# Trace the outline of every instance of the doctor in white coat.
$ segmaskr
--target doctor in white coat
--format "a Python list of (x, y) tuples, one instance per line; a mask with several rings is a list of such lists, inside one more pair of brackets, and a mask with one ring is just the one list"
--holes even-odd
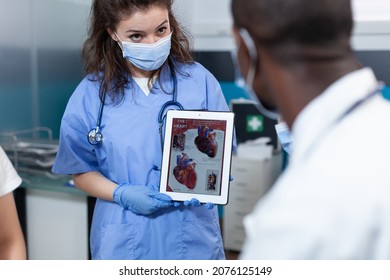
[(255, 96), (261, 104), (260, 108), (270, 115), (281, 115), (292, 132), (294, 141), (288, 167), (268, 193), (257, 205), (253, 211), (244, 221), (247, 237), (240, 259), (390, 259), (390, 102), (382, 97), (382, 88), (371, 69), (361, 67), (354, 57), (349, 43), (352, 27), (351, 4), (349, 0), (332, 1), (328, 0), (309, 1), (251, 0), (244, 1), (232, 0), (232, 11), (235, 25), (234, 32), (237, 43), (240, 68)]

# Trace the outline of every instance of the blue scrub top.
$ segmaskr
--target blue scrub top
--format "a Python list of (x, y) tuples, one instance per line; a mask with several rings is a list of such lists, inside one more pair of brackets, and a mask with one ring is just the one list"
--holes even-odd
[[(95, 128), (100, 104), (99, 93), (99, 84), (88, 76), (83, 79), (69, 100), (61, 123), (59, 147), (53, 168), (53, 173), (68, 174), (76, 174), (94, 171), (98, 171), (111, 180), (117, 183), (127, 182), (138, 185), (159, 185), (160, 171), (153, 170), (153, 166), (161, 167), (162, 154), (159, 131), (158, 115), (163, 103), (172, 100), (172, 95), (165, 92), (172, 92), (173, 84), (168, 67), (165, 65), (150, 94), (147, 97), (132, 79), (121, 102), (115, 105), (107, 94), (101, 124), (101, 131), (104, 138), (103, 143), (95, 146), (90, 145), (87, 140), (89, 130)], [(92, 222), (90, 239), (92, 259), (225, 259), (217, 208), (209, 211), (205, 206), (197, 207), (173, 207), (157, 211), (151, 215), (143, 216), (124, 209), (114, 202), (97, 199)], [(178, 64), (179, 72), (185, 75), (177, 74), (177, 101), (181, 103), (185, 109), (205, 109), (219, 111), (229, 111), (219, 84), (213, 75), (200, 64)]]

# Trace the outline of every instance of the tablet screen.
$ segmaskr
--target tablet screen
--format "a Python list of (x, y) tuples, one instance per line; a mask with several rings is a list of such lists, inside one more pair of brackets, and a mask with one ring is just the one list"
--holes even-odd
[(228, 200), (228, 191), (229, 185), (233, 131), (233, 120), (234, 114), (230, 112), (186, 111), (168, 111), (167, 116), (164, 141), (163, 160), (160, 187), (160, 191), (166, 193), (171, 196), (173, 200), (181, 201), (196, 198), (201, 202), (211, 202), (217, 204), (226, 204)]

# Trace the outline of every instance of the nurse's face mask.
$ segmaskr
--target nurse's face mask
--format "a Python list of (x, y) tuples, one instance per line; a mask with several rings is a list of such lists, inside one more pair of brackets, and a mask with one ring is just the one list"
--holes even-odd
[[(169, 35), (152, 44), (136, 43), (121, 41), (121, 43), (118, 43), (122, 50), (123, 56), (125, 58), (132, 64), (138, 68), (147, 71), (152, 71), (160, 68), (167, 59), (170, 53), (172, 31)], [(119, 40), (119, 37), (116, 33), (116, 35)]]

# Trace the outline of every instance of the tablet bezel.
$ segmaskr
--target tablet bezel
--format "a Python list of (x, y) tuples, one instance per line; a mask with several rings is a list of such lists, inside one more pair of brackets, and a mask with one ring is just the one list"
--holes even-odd
[[(168, 110), (166, 116), (165, 131), (164, 138), (163, 153), (160, 183), (160, 192), (171, 196), (174, 201), (187, 201), (196, 198), (202, 203), (213, 203), (219, 205), (225, 205), (228, 203), (230, 182), (230, 177), (232, 154), (234, 123), (234, 113), (221, 111), (201, 111), (179, 110)], [(199, 124), (216, 121), (220, 121), (225, 122), (226, 126), (224, 133), (224, 141), (222, 149), (217, 137), (218, 149), (218, 153), (222, 152), (222, 155), (219, 155), (220, 158), (207, 160), (207, 165), (215, 159), (215, 167), (221, 167), (215, 171), (219, 172), (219, 178), (218, 185), (215, 192), (211, 191), (210, 194), (195, 192), (200, 183), (197, 176), (197, 182), (194, 189), (186, 189), (187, 192), (183, 192), (168, 190), (170, 180), (176, 180), (174, 184), (180, 184), (173, 174), (174, 166), (170, 166), (175, 157), (183, 151), (174, 151), (173, 142), (175, 135), (173, 132), (173, 124), (175, 119), (181, 119), (189, 122), (199, 120)], [(195, 143), (194, 147), (188, 147), (196, 150), (195, 154), (199, 152), (195, 147)], [(220, 134), (223, 130), (217, 130)], [(207, 174), (202, 176), (206, 179)], [(201, 192), (207, 192), (205, 189)], [(219, 190), (219, 194), (215, 193)], [(193, 131), (191, 135), (195, 134)], [(196, 173), (196, 164), (195, 171)]]

